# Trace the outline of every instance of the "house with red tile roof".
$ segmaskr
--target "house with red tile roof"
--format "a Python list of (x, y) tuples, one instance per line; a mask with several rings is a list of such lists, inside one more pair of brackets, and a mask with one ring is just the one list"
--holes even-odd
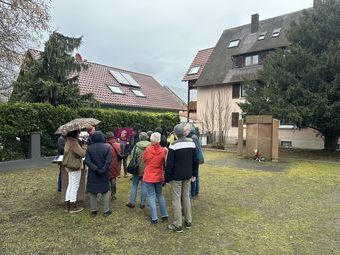
[(191, 91), (197, 90), (196, 82), (202, 73), (214, 49), (215, 48), (207, 48), (209, 49), (205, 49), (198, 51), (196, 55), (189, 68), (185, 74), (182, 80), (183, 81), (187, 82), (188, 86), (188, 102), (187, 117), (188, 121), (191, 118), (196, 120), (197, 118), (196, 114), (197, 112), (197, 101), (195, 101), (191, 100)]
[[(78, 52), (75, 57), (77, 62), (84, 62), (89, 68), (81, 70), (78, 74), (78, 82), (77, 82), (81, 94), (86, 94), (90, 93), (94, 94), (96, 100), (106, 107), (121, 109), (149, 111), (167, 111), (176, 112), (186, 110), (186, 106), (184, 102), (165, 87), (160, 84), (155, 78), (149, 75), (100, 64), (83, 60)], [(28, 50), (26, 58), (34, 60), (39, 58), (41, 52), (34, 50)]]

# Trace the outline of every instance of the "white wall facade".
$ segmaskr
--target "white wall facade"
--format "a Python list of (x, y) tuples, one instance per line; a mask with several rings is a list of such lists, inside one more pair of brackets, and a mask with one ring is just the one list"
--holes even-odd
[[(203, 122), (201, 132), (213, 131), (217, 131), (219, 130), (217, 126), (219, 114), (218, 112), (223, 108), (228, 108), (230, 117), (222, 120), (227, 123), (228, 129), (228, 136), (227, 143), (236, 144), (238, 135), (238, 127), (231, 127), (231, 113), (236, 112), (240, 113), (240, 119), (242, 111), (237, 103), (244, 102), (244, 98), (232, 99), (232, 85), (224, 85), (222, 86), (215, 86), (199, 87), (197, 95), (197, 114), (198, 122)], [(280, 141), (279, 146), (283, 141), (283, 144), (291, 146), (292, 148), (307, 149), (324, 149), (324, 142), (322, 137), (319, 132), (311, 128), (297, 129), (292, 126), (280, 126), (279, 137)], [(211, 107), (213, 98), (215, 98), (215, 112), (213, 116), (215, 120), (214, 123), (214, 130), (208, 130), (206, 123), (207, 121), (207, 116), (211, 116)], [(219, 106), (216, 106), (216, 98), (217, 90), (224, 94), (223, 100), (220, 100)], [(244, 134), (246, 134), (246, 127), (244, 127)], [(226, 115), (224, 113), (222, 117)]]

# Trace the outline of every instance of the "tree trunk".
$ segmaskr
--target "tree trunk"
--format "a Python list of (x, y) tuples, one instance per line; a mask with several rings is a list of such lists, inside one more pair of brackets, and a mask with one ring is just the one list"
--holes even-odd
[(337, 149), (339, 137), (339, 134), (333, 133), (328, 133), (324, 135), (324, 149), (329, 152), (335, 152)]

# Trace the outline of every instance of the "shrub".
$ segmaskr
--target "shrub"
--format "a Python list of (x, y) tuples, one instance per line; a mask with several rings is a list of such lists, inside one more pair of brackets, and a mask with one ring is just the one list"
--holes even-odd
[(100, 109), (86, 108), (74, 109), (63, 106), (59, 106), (55, 107), (49, 104), (33, 103), (34, 104), (24, 103), (16, 103), (14, 104), (0, 104), (0, 161), (27, 158), (28, 154), (28, 137), (31, 132), (41, 132), (42, 156), (50, 156), (56, 154), (56, 144), (57, 136), (53, 134), (59, 126), (77, 117), (92, 117), (102, 121), (97, 128), (104, 132), (113, 131), (121, 127), (127, 126), (131, 127), (138, 123), (144, 131), (153, 130), (158, 126), (166, 127), (179, 123), (179, 116), (175, 113), (159, 113), (132, 111), (109, 109)]

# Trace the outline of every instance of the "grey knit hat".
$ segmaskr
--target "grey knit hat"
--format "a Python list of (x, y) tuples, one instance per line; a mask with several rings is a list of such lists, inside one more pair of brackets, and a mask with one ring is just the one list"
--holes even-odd
[(113, 132), (106, 132), (106, 138), (109, 139), (111, 138), (115, 138), (115, 136)]
[(142, 141), (147, 141), (149, 138), (148, 134), (144, 132), (141, 132), (139, 135), (139, 140)]
[(184, 136), (184, 126), (183, 124), (179, 124), (174, 127), (174, 132), (177, 137), (180, 138)]

